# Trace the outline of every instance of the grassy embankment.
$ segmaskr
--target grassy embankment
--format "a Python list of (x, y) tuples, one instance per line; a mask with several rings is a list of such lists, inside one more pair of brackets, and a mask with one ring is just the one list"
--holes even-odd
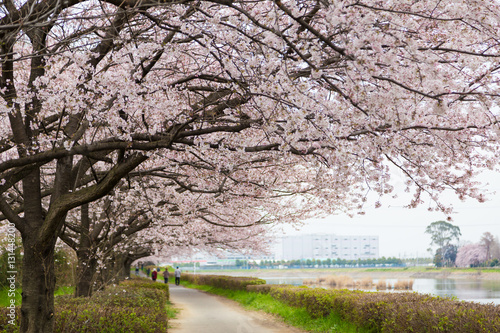
[(487, 273), (500, 273), (500, 267), (475, 267), (471, 268), (449, 267), (424, 267), (421, 266), (417, 267), (406, 267), (384, 268), (359, 268), (367, 272), (374, 271), (384, 272), (382, 271), (399, 272), (397, 271), (404, 272), (412, 272), (416, 273), (423, 272), (447, 272), (470, 273), (476, 273), (480, 272)]
[[(155, 283), (148, 279), (134, 278), (109, 287), (104, 290), (97, 292), (90, 298), (80, 297), (76, 298), (66, 294), (55, 297), (55, 312), (54, 316), (55, 326), (54, 332), (75, 333), (85, 332), (92, 333), (123, 333), (127, 332), (146, 333), (167, 332), (168, 320), (176, 314), (169, 301), (169, 286), (162, 283)], [(15, 325), (9, 324), (9, 316), (10, 310), (6, 307), (0, 307), (0, 333), (17, 333), (19, 329), (20, 307), (15, 308)], [(72, 288), (59, 290), (59, 292), (72, 293)]]
[(293, 307), (275, 299), (268, 294), (264, 294), (239, 290), (233, 290), (204, 285), (197, 285), (184, 280), (180, 283), (186, 287), (200, 290), (225, 297), (241, 304), (247, 309), (261, 311), (268, 313), (283, 319), (286, 324), (311, 332), (330, 332), (359, 333), (370, 332), (347, 321), (342, 320), (339, 316), (333, 313), (321, 318), (314, 317), (304, 308)]
[(365, 277), (370, 276), (374, 278), (407, 278), (431, 277), (469, 278), (500, 279), (500, 268), (479, 267), (477, 268), (444, 268), (426, 267), (420, 266), (416, 267), (373, 268), (307, 268), (285, 269), (262, 269), (220, 270), (208, 270), (198, 271), (198, 273), (205, 274), (222, 274), (232, 276), (247, 276), (270, 277), (274, 276), (287, 277), (308, 277), (327, 275), (347, 275), (355, 277)]
[[(183, 274), (183, 279), (197, 285), (201, 285), (200, 289), (215, 293), (238, 301), (243, 304), (251, 304), (250, 308), (261, 309), (284, 317), (289, 324), (314, 332), (450, 332), (459, 333), (482, 332), (489, 333), (500, 332), (500, 307), (489, 304), (482, 304), (462, 301), (409, 292), (397, 293), (382, 293), (343, 289), (328, 290), (320, 288), (295, 287), (287, 285), (266, 285), (264, 280), (247, 277), (236, 277), (217, 275), (199, 275)], [(289, 307), (296, 307), (295, 314), (288, 316)], [(349, 323), (349, 327), (341, 327), (345, 323)], [(317, 323), (321, 326), (308, 326)]]

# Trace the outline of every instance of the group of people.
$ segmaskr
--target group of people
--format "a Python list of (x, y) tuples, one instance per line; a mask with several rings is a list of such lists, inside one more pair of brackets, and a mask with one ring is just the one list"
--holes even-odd
[[(176, 269), (174, 272), (175, 282), (176, 286), (180, 284), (181, 271), (178, 266)], [(168, 283), (169, 276), (169, 272), (167, 268), (163, 271), (164, 283)], [(151, 276), (152, 279), (155, 283), (156, 281), (158, 276), (158, 272), (156, 268), (154, 268), (152, 273)]]

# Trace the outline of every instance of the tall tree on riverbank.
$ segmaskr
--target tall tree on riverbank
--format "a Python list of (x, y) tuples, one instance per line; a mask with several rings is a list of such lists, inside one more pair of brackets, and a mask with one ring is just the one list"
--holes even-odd
[(488, 260), (492, 259), (492, 254), (496, 246), (497, 247), (498, 247), (498, 243), (494, 236), (489, 232), (486, 232), (481, 236), (480, 243), (486, 250), (486, 260)]
[[(437, 266), (442, 266), (448, 264), (453, 264), (455, 261), (457, 253), (457, 246), (453, 244), (453, 241), (458, 241), (461, 234), (459, 227), (445, 221), (437, 221), (432, 223), (427, 227), (425, 232), (431, 236), (431, 241), (430, 245), (438, 247), (435, 253), (434, 261)], [(433, 251), (430, 248), (429, 251)]]
[[(368, 190), (383, 195), (392, 193), (389, 166), (397, 167), (408, 177), (407, 190), (415, 192), (410, 208), (429, 200), (431, 209), (450, 211), (437, 197), (447, 188), (462, 196), (484, 200), (473, 179), (479, 168), (492, 168), (498, 160), (497, 82), (499, 49), (497, 29), (499, 14), (497, 1), (443, 0), (383, 2), (373, 0), (331, 3), (323, 1), (113, 1), (6, 0), (0, 4), (0, 55), (1, 61), (0, 102), (0, 211), (22, 234), (24, 249), (23, 266), (32, 273), (23, 275), (21, 332), (51, 332), (53, 327), (54, 247), (69, 211), (105, 196), (130, 172), (148, 161), (165, 168), (174, 176), (182, 163), (217, 169), (226, 177), (200, 181), (192, 191), (203, 191), (218, 181), (220, 195), (246, 188), (241, 184), (254, 184), (254, 194), (273, 191), (279, 195), (311, 193), (326, 211), (362, 209)], [(275, 168), (275, 174), (261, 173), (256, 161), (265, 169)], [(274, 185), (276, 180), (282, 184), (289, 180), (285, 190)], [(235, 178), (230, 189), (224, 185)]]
[(429, 234), (431, 237), (431, 246), (435, 245), (441, 248), (451, 244), (454, 241), (458, 241), (461, 235), (460, 228), (448, 222), (444, 221), (436, 221), (427, 226), (425, 233)]

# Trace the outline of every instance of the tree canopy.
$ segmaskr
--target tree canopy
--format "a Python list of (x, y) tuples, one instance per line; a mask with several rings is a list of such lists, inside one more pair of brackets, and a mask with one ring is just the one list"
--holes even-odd
[(476, 267), (484, 263), (487, 259), (487, 250), (483, 245), (479, 244), (467, 244), (459, 249), (457, 253), (456, 265), (460, 267)]
[(430, 234), (431, 238), (431, 246), (434, 245), (438, 246), (440, 249), (451, 244), (454, 240), (458, 241), (461, 235), (460, 228), (448, 222), (444, 221), (436, 221), (427, 226), (425, 233)]
[[(254, 224), (264, 216), (279, 221), (277, 198), (289, 198), (290, 211), (312, 205), (307, 214), (362, 209), (368, 190), (384, 196), (392, 192), (390, 168), (398, 168), (407, 178), (406, 189), (415, 195), (408, 206), (414, 207), (428, 199), (430, 208), (450, 212), (438, 195), (449, 188), (459, 196), (485, 200), (473, 178), (483, 168), (494, 168), (498, 160), (499, 125), (497, 121), (499, 53), (498, 33), (499, 9), (496, 0), (348, 1), (299, 0), (295, 1), (152, 1), (6, 0), (0, 4), (0, 178), (0, 210), (3, 218), (13, 223), (23, 236), (25, 265), (33, 274), (24, 275), (21, 332), (51, 332), (53, 304), (53, 250), (72, 210), (103, 198), (129, 179), (131, 171), (167, 179), (169, 197), (156, 196), (149, 201), (150, 207), (168, 206), (191, 214), (195, 203), (204, 209), (220, 207), (218, 218), (227, 222), (231, 209), (247, 212)], [(127, 202), (137, 200), (132, 189)], [(145, 187), (156, 180), (144, 177)]]

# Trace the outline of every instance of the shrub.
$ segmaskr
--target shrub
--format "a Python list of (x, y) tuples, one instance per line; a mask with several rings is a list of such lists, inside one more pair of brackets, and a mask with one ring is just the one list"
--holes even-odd
[(373, 285), (373, 279), (369, 277), (367, 277), (356, 281), (356, 286), (359, 287), (372, 287)]
[(394, 285), (394, 289), (397, 290), (412, 290), (413, 288), (413, 286), (414, 280), (410, 279), (411, 280), (398, 280)]
[(15, 333), (19, 332), (19, 328), (18, 323), (19, 325), (20, 311), (20, 307), (15, 307), (14, 311), (15, 313), (14, 325), (9, 324), (10, 317), (7, 316), (11, 314), (11, 312), (10, 308), (5, 307), (1, 307), (0, 310), (0, 333)]
[[(169, 298), (168, 285), (161, 283), (156, 283), (146, 279), (134, 279), (125, 281), (118, 285), (110, 287), (103, 291), (98, 292), (89, 298), (75, 298), (69, 295), (56, 296), (55, 301), (55, 332), (74, 333), (80, 332), (91, 333), (124, 332), (152, 333), (167, 332), (167, 319), (166, 304)], [(18, 332), (18, 328), (7, 324), (6, 317), (6, 308), (0, 310), (0, 332), (4, 333)], [(17, 308), (17, 319), (19, 319), (19, 308)]]
[(373, 280), (369, 277), (354, 281), (351, 277), (342, 275), (332, 275), (330, 276), (321, 276), (316, 279), (304, 279), (303, 282), (304, 285), (325, 285), (332, 288), (365, 288), (373, 286)]
[(332, 275), (334, 276), (330, 276), (326, 277), (326, 279), (325, 283), (331, 287), (338, 288), (352, 287), (355, 285), (354, 281), (351, 277), (342, 275), (338, 276), (336, 275)]
[(302, 283), (304, 284), (302, 285), (313, 285), (318, 284), (325, 281), (320, 280), (320, 278), (318, 278), (318, 280), (312, 279), (304, 279)]
[(266, 283), (265, 280), (260, 279), (251, 277), (235, 277), (216, 275), (196, 275), (185, 273), (183, 275), (183, 279), (193, 284), (206, 285), (214, 287), (232, 290), (246, 290), (247, 286), (252, 285), (261, 285)]
[(56, 309), (55, 332), (62, 332), (166, 332), (168, 320), (165, 307), (169, 297), (168, 285), (157, 283), (144, 279), (129, 280), (100, 292), (95, 293), (91, 298), (82, 298), (60, 297), (56, 298)]
[(379, 279), (376, 285), (376, 289), (378, 290), (382, 290), (391, 289), (390, 285), (388, 285), (387, 281), (384, 279)]
[(500, 310), (499, 306), (460, 301), (409, 292), (397, 293), (385, 293), (344, 290), (332, 290), (305, 288), (300, 288), (289, 286), (249, 286), (248, 290), (257, 292), (266, 293), (279, 300), (296, 307), (303, 307), (313, 316), (317, 318), (328, 316), (331, 312), (341, 318), (373, 332), (452, 332), (456, 333), (483, 332), (500, 332)]

